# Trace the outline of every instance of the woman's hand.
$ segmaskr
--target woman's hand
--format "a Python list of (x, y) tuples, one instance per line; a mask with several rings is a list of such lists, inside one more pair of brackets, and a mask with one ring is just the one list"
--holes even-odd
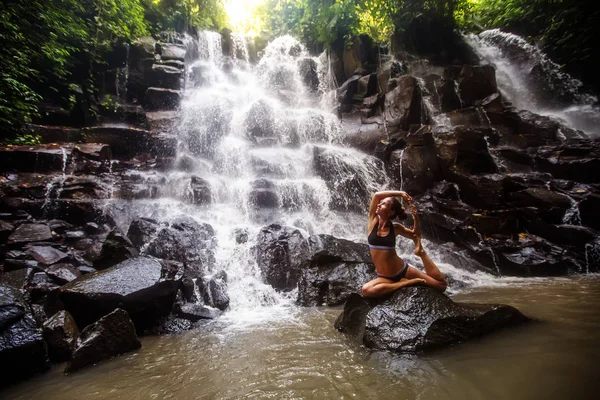
[(401, 197), (405, 200), (409, 202), (413, 200), (413, 198), (407, 193), (403, 191), (401, 191), (399, 197)]
[(415, 205), (414, 204), (410, 204), (409, 207), (409, 211), (413, 218), (417, 216), (418, 215), (418, 211)]

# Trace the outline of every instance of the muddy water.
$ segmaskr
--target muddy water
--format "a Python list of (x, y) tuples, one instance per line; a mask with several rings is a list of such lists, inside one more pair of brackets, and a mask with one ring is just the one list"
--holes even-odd
[(339, 309), (302, 309), (289, 305), (258, 309), (252, 313), (232, 314), (200, 329), (173, 336), (142, 338), (143, 349), (68, 376), (61, 375), (62, 365), (54, 367), (51, 372), (0, 392), (1, 398), (34, 399), (219, 399), (223, 398), (326, 399), (354, 398), (369, 399), (567, 399), (596, 398), (600, 369), (597, 365), (600, 353), (600, 276), (525, 281), (502, 287), (472, 289), (468, 292), (454, 295), (455, 300), (474, 302), (498, 302), (512, 304), (539, 321), (441, 351), (420, 355), (397, 355), (369, 352), (348, 342), (331, 327)]

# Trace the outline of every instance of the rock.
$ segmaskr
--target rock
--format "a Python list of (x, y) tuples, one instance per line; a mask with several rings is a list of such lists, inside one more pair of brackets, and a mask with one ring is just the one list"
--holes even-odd
[(161, 55), (161, 60), (176, 60), (185, 61), (186, 51), (185, 47), (176, 44), (166, 43), (157, 43), (157, 53)]
[(71, 373), (85, 367), (113, 357), (129, 351), (135, 350), (140, 348), (141, 344), (136, 334), (135, 326), (125, 310), (118, 308), (100, 319), (92, 325), (88, 326), (82, 331), (76, 343), (76, 347), (73, 353), (72, 358), (65, 369), (65, 373)]
[(202, 296), (205, 304), (218, 309), (224, 312), (229, 306), (230, 300), (227, 289), (227, 277), (226, 272), (222, 271), (209, 279), (198, 279), (196, 282), (199, 292)]
[(176, 90), (181, 90), (181, 85), (182, 71), (177, 68), (165, 65), (156, 64), (152, 66), (151, 82), (150, 80), (149, 85), (151, 87), (162, 88)]
[(324, 305), (333, 306), (343, 304), (351, 293), (360, 293), (363, 284), (376, 277), (375, 269), (370, 256), (368, 245), (356, 243), (328, 235), (309, 236), (311, 256), (307, 266), (302, 269), (298, 285), (298, 304), (302, 306), (317, 306)]
[(299, 73), (304, 84), (304, 85), (308, 87), (310, 91), (316, 92), (318, 90), (319, 80), (317, 70), (317, 62), (312, 58), (306, 57), (298, 60), (298, 65)]
[(155, 111), (153, 112), (147, 112), (146, 115), (147, 123), (149, 131), (156, 132), (170, 132), (176, 125), (179, 121), (178, 111)]
[(50, 367), (44, 341), (40, 331), (36, 326), (36, 322), (28, 306), (17, 289), (8, 285), (0, 283), (0, 362), (4, 366), (0, 382), (0, 387), (45, 371)]
[(458, 86), (455, 80), (449, 79), (444, 79), (440, 89), (440, 105), (442, 113), (452, 112), (450, 111), (458, 110), (462, 108), (462, 103), (460, 97), (458, 93)]
[(418, 125), (429, 124), (431, 119), (423, 102), (423, 91), (417, 79), (411, 76), (403, 76), (399, 78), (390, 79), (390, 83), (397, 86), (393, 89), (388, 91), (385, 96), (384, 115), (388, 125), (397, 126), (404, 130), (409, 130), (410, 126), (414, 124)]
[(258, 100), (257, 102), (253, 103), (245, 118), (244, 123), (247, 138), (255, 143), (259, 143), (267, 138), (273, 138), (273, 140), (277, 140), (276, 123), (274, 115), (274, 111), (270, 105), (263, 100)]
[(26, 124), (25, 129), (33, 134), (41, 137), (42, 143), (55, 143), (76, 142), (81, 139), (81, 133), (79, 128), (76, 128), (64, 126), (54, 126), (44, 125)]
[(170, 271), (156, 259), (145, 257), (137, 257), (125, 261), (113, 267), (95, 274), (88, 274), (62, 287), (59, 296), (65, 307), (72, 315), (80, 328), (90, 324), (119, 307), (127, 311), (137, 328), (141, 331), (154, 325), (162, 317), (167, 316), (170, 312), (179, 289), (183, 271)]
[(53, 241), (54, 239), (50, 229), (48, 225), (44, 224), (25, 223), (18, 226), (14, 231), (8, 238), (8, 245), (32, 242)]
[(250, 204), (257, 208), (274, 208), (281, 207), (280, 201), (280, 197), (273, 182), (265, 178), (261, 178), (252, 182), (252, 189), (248, 196)]
[(73, 227), (72, 225), (65, 221), (56, 219), (57, 220), (52, 220), (48, 222), (48, 224), (52, 231), (54, 231), (57, 233), (64, 234), (65, 232)]
[(258, 235), (256, 244), (251, 250), (264, 277), (266, 282), (278, 290), (293, 290), (297, 285), (301, 270), (305, 262), (308, 258), (308, 244), (307, 240), (299, 230), (293, 227), (283, 226), (276, 224), (272, 224), (261, 229)]
[(156, 233), (161, 227), (156, 220), (151, 219), (147, 218), (142, 218), (133, 221), (130, 225), (128, 231), (127, 235), (130, 240), (137, 250), (140, 251), (144, 245), (148, 244), (154, 237)]
[(53, 292), (57, 290), (60, 286), (55, 283), (45, 272), (33, 272), (25, 281), (24, 285), (24, 289), (28, 291), (32, 302), (36, 302)]
[(451, 345), (504, 328), (518, 325), (530, 319), (511, 306), (495, 304), (479, 304), (457, 303), (433, 288), (412, 286), (397, 290), (386, 300), (371, 304), (357, 294), (353, 294), (347, 301), (343, 311), (335, 322), (336, 328), (370, 349), (398, 352), (418, 352)]
[(73, 150), (73, 154), (78, 154), (86, 158), (98, 161), (106, 161), (111, 159), (112, 155), (112, 151), (109, 145), (104, 144), (92, 143), (80, 143), (75, 146)]
[(593, 228), (600, 231), (600, 219), (599, 215), (600, 205), (600, 194), (588, 194), (579, 204), (579, 210), (582, 222), (585, 225)]
[(211, 204), (212, 200), (212, 194), (211, 187), (209, 182), (201, 178), (196, 176), (192, 176), (190, 182), (191, 192), (191, 196), (190, 201), (195, 204), (202, 205)]
[(181, 318), (188, 320), (192, 322), (196, 322), (202, 319), (214, 319), (218, 318), (222, 314), (216, 309), (207, 307), (199, 304), (188, 303), (182, 305), (175, 311), (175, 315)]
[(174, 334), (189, 330), (193, 328), (193, 324), (189, 319), (179, 318), (171, 315), (167, 317), (160, 320), (158, 324), (151, 329), (148, 333), (156, 335), (161, 335)]
[(464, 65), (461, 71), (459, 79), (459, 87), (460, 97), (463, 103), (463, 106), (468, 106), (475, 105), (476, 101), (482, 100), (498, 91), (495, 74), (495, 69), (490, 65), (474, 66), (468, 65)]
[(43, 333), (44, 339), (48, 345), (50, 359), (55, 362), (60, 362), (69, 360), (75, 348), (76, 342), (80, 332), (71, 315), (65, 311), (61, 311), (49, 318), (43, 325)]
[(6, 221), (0, 220), (0, 243), (4, 243), (7, 241), (9, 236), (14, 229), (14, 226)]
[(460, 126), (447, 130), (444, 128), (436, 129), (432, 131), (435, 142), (436, 152), (443, 169), (449, 169), (452, 165), (469, 174), (494, 173), (498, 171), (497, 167), (489, 152), (486, 137), (494, 135), (492, 128), (478, 127), (466, 127)]
[(127, 236), (115, 228), (108, 235), (102, 247), (101, 253), (97, 259), (95, 259), (93, 265), (95, 269), (100, 270), (108, 268), (117, 264), (123, 261), (137, 256), (138, 252)]
[(53, 281), (61, 285), (72, 281), (76, 279), (82, 275), (81, 271), (69, 264), (62, 263), (60, 264), (55, 264), (47, 268), (45, 272)]
[(363, 101), (361, 96), (359, 100), (355, 100), (356, 94), (358, 90), (358, 82), (361, 77), (360, 75), (354, 75), (344, 82), (337, 90), (337, 97), (339, 102), (344, 105), (349, 105)]
[(86, 142), (97, 142), (104, 143), (110, 146), (111, 150), (114, 155), (119, 157), (124, 156), (131, 156), (152, 150), (153, 138), (149, 131), (138, 128), (126, 126), (96, 126), (84, 128), (82, 130)]
[(0, 171), (39, 172), (62, 171), (71, 161), (71, 157), (72, 148), (66, 145), (48, 144), (47, 145), (9, 146), (4, 147), (0, 146)]
[(58, 262), (62, 260), (68, 256), (68, 254), (64, 253), (59, 250), (49, 246), (32, 246), (25, 252), (37, 261), (45, 265), (50, 265)]
[(215, 263), (214, 251), (216, 246), (215, 232), (211, 225), (206, 223), (199, 223), (190, 217), (183, 217), (174, 220), (169, 226), (160, 229), (153, 240), (148, 244), (145, 253), (162, 259), (178, 261), (184, 264), (186, 268), (186, 276), (193, 278), (197, 278), (203, 276)]
[(97, 272), (97, 271), (95, 268), (87, 266), (80, 266), (79, 268), (78, 266), (78, 271), (79, 271), (81, 275), (90, 274)]
[(150, 111), (169, 110), (173, 110), (178, 109), (181, 98), (181, 92), (178, 90), (149, 87), (145, 93), (144, 100), (145, 108)]
[(551, 173), (556, 178), (564, 179), (586, 183), (600, 183), (600, 139), (594, 139), (592, 140), (569, 140), (558, 146), (545, 146), (538, 149), (534, 159), (536, 167), (539, 171)]

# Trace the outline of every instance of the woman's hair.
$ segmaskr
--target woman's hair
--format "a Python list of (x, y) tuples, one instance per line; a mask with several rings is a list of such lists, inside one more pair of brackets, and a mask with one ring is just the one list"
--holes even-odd
[(392, 202), (391, 209), (394, 213), (394, 214), (393, 218), (397, 218), (401, 220), (405, 219), (407, 216), (406, 212), (402, 204), (401, 200), (397, 197), (390, 197), (392, 198)]

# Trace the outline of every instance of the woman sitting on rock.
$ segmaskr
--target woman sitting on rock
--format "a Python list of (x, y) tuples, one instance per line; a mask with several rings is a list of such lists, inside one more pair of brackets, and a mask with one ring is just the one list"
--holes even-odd
[[(362, 286), (362, 293), (364, 297), (382, 297), (402, 287), (417, 284), (424, 284), (444, 292), (448, 284), (444, 276), (422, 247), (420, 225), (416, 207), (409, 202), (413, 199), (404, 191), (385, 191), (375, 193), (371, 201), (369, 212), (368, 233), (368, 241), (372, 258), (375, 265), (378, 277)], [(414, 254), (422, 259), (426, 274), (413, 267), (409, 266), (407, 262), (398, 256), (395, 249), (395, 238), (397, 234), (413, 240), (415, 244)], [(405, 219), (407, 215), (399, 197), (407, 202), (414, 221), (414, 225), (412, 230), (399, 223), (392, 223), (393, 218)]]

